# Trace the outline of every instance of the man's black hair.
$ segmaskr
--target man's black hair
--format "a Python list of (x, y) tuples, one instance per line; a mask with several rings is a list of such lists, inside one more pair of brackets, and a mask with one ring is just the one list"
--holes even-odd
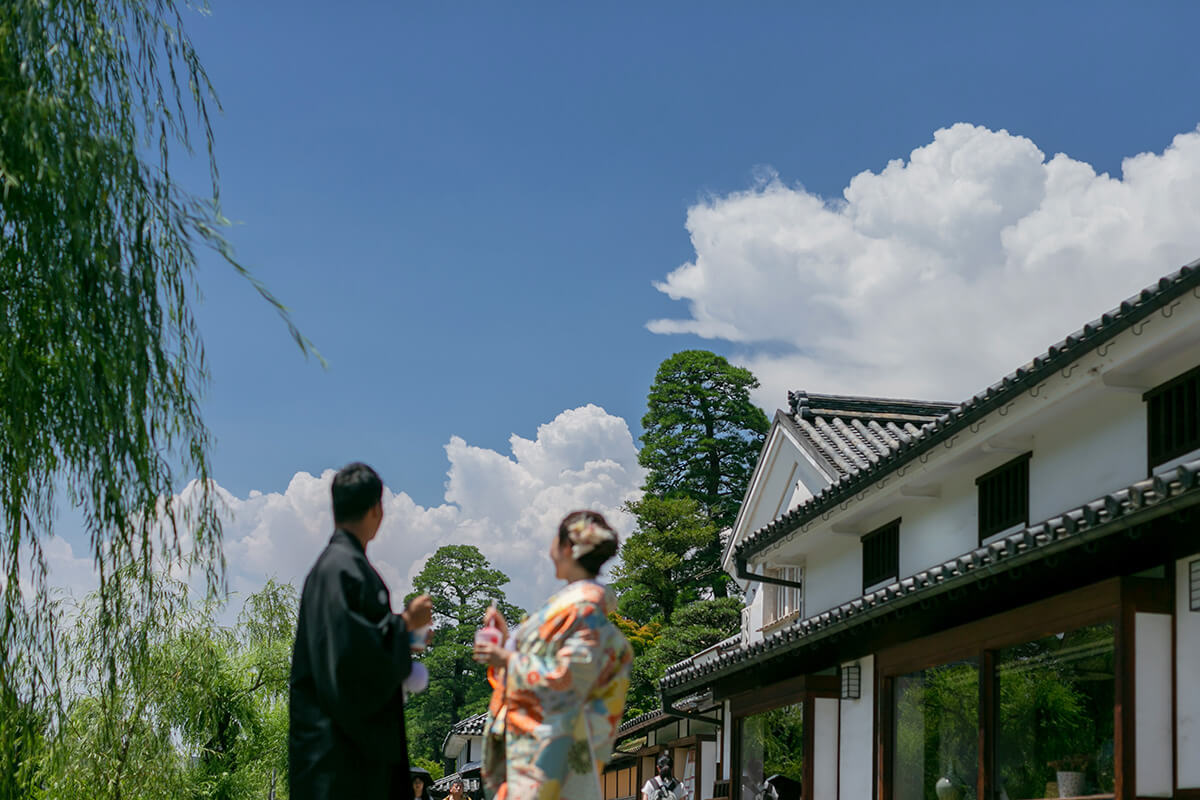
[(371, 467), (361, 462), (354, 462), (343, 467), (334, 477), (331, 488), (334, 522), (339, 523), (352, 523), (361, 520), (367, 512), (381, 501), (383, 487), (381, 479)]

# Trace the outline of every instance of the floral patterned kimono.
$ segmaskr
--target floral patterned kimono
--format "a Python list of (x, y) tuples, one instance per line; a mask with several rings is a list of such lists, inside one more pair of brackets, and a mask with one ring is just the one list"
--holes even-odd
[(553, 595), (544, 607), (524, 621), (512, 636), (513, 653), (506, 669), (488, 674), (494, 688), (486, 725), (483, 773), (489, 796), (504, 800), (603, 800), (599, 775), (610, 757), (629, 685), (632, 657), (631, 646), (606, 616), (616, 606), (613, 594), (596, 581), (576, 581)]

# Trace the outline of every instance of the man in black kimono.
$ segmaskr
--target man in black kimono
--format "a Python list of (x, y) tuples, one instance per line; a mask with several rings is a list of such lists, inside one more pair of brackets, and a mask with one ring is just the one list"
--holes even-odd
[(291, 800), (412, 800), (405, 732), (401, 686), (411, 670), (410, 633), (431, 624), (432, 605), (429, 596), (416, 597), (400, 616), (391, 611), (389, 591), (366, 557), (366, 544), (377, 534), (382, 518), (382, 481), (368, 465), (354, 462), (337, 473), (332, 484), (333, 513), (336, 530), (306, 578), (301, 598), (290, 682), (289, 778)]

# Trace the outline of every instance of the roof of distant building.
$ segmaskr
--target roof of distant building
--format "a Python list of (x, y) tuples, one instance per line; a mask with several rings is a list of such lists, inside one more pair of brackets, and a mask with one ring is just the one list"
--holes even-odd
[(487, 714), (483, 712), (456, 722), (444, 738), (442, 745), (443, 756), (453, 737), (462, 737), (481, 736), (484, 730)]

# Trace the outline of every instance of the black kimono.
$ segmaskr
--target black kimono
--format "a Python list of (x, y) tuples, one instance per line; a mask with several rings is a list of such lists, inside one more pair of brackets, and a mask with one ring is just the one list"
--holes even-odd
[(291, 800), (412, 800), (412, 791), (407, 754), (401, 686), (411, 669), (409, 637), (402, 617), (392, 613), (388, 589), (368, 561), (362, 544), (353, 535), (338, 529), (306, 578), (300, 603), (290, 682), (289, 778)]

